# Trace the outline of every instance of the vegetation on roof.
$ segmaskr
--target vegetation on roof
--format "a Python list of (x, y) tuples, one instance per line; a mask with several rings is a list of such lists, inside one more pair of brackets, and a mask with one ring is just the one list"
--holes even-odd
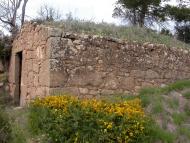
[(190, 48), (190, 44), (187, 44), (178, 40), (171, 36), (169, 36), (162, 34), (157, 33), (157, 32), (150, 29), (143, 28), (131, 26), (132, 27), (122, 26), (118, 26), (114, 24), (109, 24), (104, 22), (100, 23), (96, 23), (91, 21), (79, 20), (61, 20), (63, 21), (55, 22), (44, 22), (43, 24), (53, 27), (61, 28), (65, 30), (64, 31), (68, 32), (72, 32), (89, 34), (93, 34), (103, 36), (107, 36), (122, 39), (124, 39), (130, 42), (131, 42), (135, 41), (139, 43), (143, 43), (148, 42), (158, 44), (164, 44), (169, 47), (175, 47), (186, 48)]

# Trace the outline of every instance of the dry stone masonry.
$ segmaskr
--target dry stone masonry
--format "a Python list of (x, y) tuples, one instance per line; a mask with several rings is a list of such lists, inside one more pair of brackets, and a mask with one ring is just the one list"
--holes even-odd
[[(10, 67), (10, 74), (9, 78), (11, 95), (19, 101), (21, 106), (26, 104), (31, 100), (37, 97), (42, 97), (51, 94), (69, 93), (83, 97), (91, 98), (95, 96), (108, 95), (118, 93), (123, 93), (136, 92), (143, 87), (158, 86), (165, 84), (171, 83), (178, 80), (186, 79), (190, 79), (190, 50), (179, 48), (170, 48), (160, 44), (152, 44), (148, 43), (140, 44), (135, 42), (131, 43), (117, 39), (105, 37), (71, 33), (65, 32), (60, 29), (52, 28), (41, 25), (37, 25), (34, 23), (26, 23), (23, 27), (13, 45), (12, 55)], [(20, 65), (19, 67), (18, 53), (22, 53)], [(20, 68), (20, 77), (18, 73)], [(19, 83), (19, 78), (21, 79)]]

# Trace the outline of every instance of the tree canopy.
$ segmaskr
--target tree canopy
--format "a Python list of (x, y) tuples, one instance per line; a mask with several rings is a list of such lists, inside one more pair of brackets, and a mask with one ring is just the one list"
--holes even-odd
[[(165, 21), (165, 8), (161, 6), (161, 3), (163, 0), (118, 0), (116, 3), (115, 8), (113, 14), (114, 17), (120, 17), (127, 20), (133, 25), (138, 25), (142, 27), (146, 25), (147, 26), (151, 25), (152, 23), (156, 21), (156, 22)], [(164, 0), (165, 1), (167, 0)]]
[(180, 0), (178, 5), (176, 6), (171, 6), (167, 5), (167, 8), (170, 18), (176, 22), (175, 31), (176, 29), (176, 34), (178, 39), (187, 43), (190, 43), (190, 7), (189, 3), (190, 3), (189, 1), (181, 0)]

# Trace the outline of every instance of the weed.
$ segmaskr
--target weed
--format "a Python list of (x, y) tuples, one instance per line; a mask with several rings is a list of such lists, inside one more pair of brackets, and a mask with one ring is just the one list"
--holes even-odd
[(175, 98), (171, 98), (173, 99), (170, 99), (167, 101), (169, 105), (169, 107), (173, 109), (177, 109), (179, 106), (179, 100)]
[(188, 93), (183, 94), (183, 97), (187, 98), (185, 99), (190, 99), (190, 92), (186, 92)]
[(189, 140), (190, 138), (190, 128), (182, 127), (179, 128), (179, 132), (181, 135), (185, 135)]
[(162, 113), (164, 110), (163, 105), (161, 100), (158, 100), (156, 101), (155, 102), (153, 105), (152, 112), (154, 114)]
[(184, 88), (189, 88), (190, 86), (190, 80), (181, 80), (183, 81), (178, 81), (165, 87), (166, 88), (162, 88), (162, 92), (166, 92), (167, 93), (172, 91), (181, 90), (186, 89)]
[(185, 107), (184, 105), (184, 110), (187, 115), (190, 116), (190, 107), (189, 103), (186, 103)]
[(187, 117), (188, 116), (184, 113), (173, 113), (172, 118), (173, 116), (173, 120), (176, 125), (180, 125), (185, 122), (185, 121)]
[(11, 136), (11, 128), (8, 116), (0, 107), (0, 142), (2, 143), (6, 143), (10, 140)]
[(18, 124), (11, 124), (12, 132), (12, 138), (11, 143), (26, 143), (27, 142), (26, 137), (24, 131), (20, 128)]
[(170, 132), (166, 131), (158, 126), (159, 125), (154, 124), (150, 124), (149, 127), (150, 129), (148, 130), (152, 132), (150, 133), (149, 133), (151, 137), (151, 140), (148, 142), (146, 143), (154, 142), (155, 140), (164, 142), (165, 143), (173, 143), (175, 138), (176, 138), (175, 135)]

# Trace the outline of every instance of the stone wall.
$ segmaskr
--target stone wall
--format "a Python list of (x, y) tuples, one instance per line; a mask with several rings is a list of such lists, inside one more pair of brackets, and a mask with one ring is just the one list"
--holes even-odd
[(91, 97), (99, 95), (119, 93), (137, 92), (141, 87), (159, 86), (183, 79), (190, 79), (190, 50), (179, 48), (169, 48), (161, 44), (156, 44), (144, 43), (146, 44), (131, 43), (117, 39), (98, 36), (93, 36), (81, 34), (66, 33), (60, 29), (46, 27), (46, 26), (28, 23), (25, 24), (20, 33), (14, 42), (13, 47), (11, 60), (9, 78), (11, 95), (14, 97), (17, 96), (19, 84), (17, 81), (18, 78), (17, 53), (22, 51), (22, 62), (21, 83), (20, 105), (23, 105), (32, 99), (38, 96), (41, 97), (51, 94), (56, 94), (66, 92), (86, 97)]
[(107, 94), (122, 93), (137, 92), (140, 88), (145, 87), (159, 86), (183, 79), (190, 79), (190, 50), (177, 48), (169, 48), (161, 44), (153, 44), (147, 43), (141, 44), (135, 43), (130, 43), (126, 41), (98, 36), (83, 35), (77, 34), (60, 32), (60, 34), (51, 39), (52, 46), (50, 52), (50, 87), (52, 92), (62, 91), (67, 92), (71, 92), (74, 94), (90, 97)]
[[(11, 96), (16, 100), (21, 100), (16, 104), (24, 105), (29, 101), (37, 96), (43, 97), (44, 96), (49, 94), (49, 51), (48, 44), (49, 30), (48, 28), (44, 28), (40, 26), (34, 25), (36, 24), (27, 23), (21, 30), (19, 35), (18, 35), (14, 41), (12, 50), (11, 61), (9, 71), (9, 82), (10, 92)], [(22, 65), (21, 78), (21, 82), (19, 83), (19, 67), (18, 58), (17, 54), (19, 53), (23, 54), (22, 55)], [(19, 90), (19, 85), (20, 83), (20, 88)], [(16, 98), (21, 98), (19, 99), (15, 99)]]

